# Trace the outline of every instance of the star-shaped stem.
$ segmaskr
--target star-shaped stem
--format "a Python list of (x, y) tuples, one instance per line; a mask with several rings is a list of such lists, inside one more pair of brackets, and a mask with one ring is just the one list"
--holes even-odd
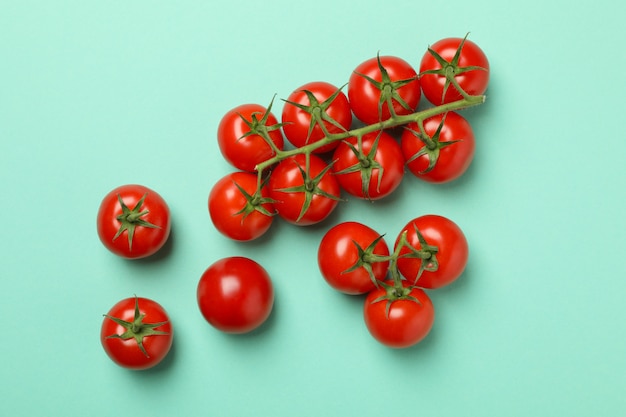
[(416, 153), (405, 162), (408, 164), (425, 154), (428, 158), (429, 164), (427, 168), (420, 172), (422, 175), (432, 171), (439, 159), (441, 149), (461, 141), (462, 140), (440, 141), (440, 137), (443, 126), (444, 126), (447, 113), (445, 113), (436, 131), (431, 137), (426, 134), (425, 131), (416, 131), (408, 127), (404, 127), (420, 140), (424, 143), (424, 146)]
[(103, 315), (107, 318), (124, 327), (125, 331), (120, 334), (116, 334), (108, 335), (107, 338), (116, 338), (124, 340), (135, 339), (139, 348), (146, 357), (150, 357), (143, 345), (143, 340), (145, 337), (162, 335), (168, 335), (168, 332), (156, 330), (155, 329), (168, 323), (167, 321), (155, 323), (144, 323), (145, 314), (140, 313), (138, 298), (135, 296), (135, 307), (134, 318), (132, 322), (127, 321), (108, 315)]
[(124, 202), (121, 196), (118, 194), (118, 200), (123, 212), (117, 216), (117, 220), (120, 222), (120, 226), (117, 232), (113, 238), (113, 240), (117, 239), (124, 231), (128, 231), (128, 239), (129, 249), (132, 250), (132, 246), (134, 234), (136, 227), (139, 226), (150, 228), (160, 228), (160, 226), (155, 225), (141, 218), (148, 214), (148, 210), (141, 211), (141, 208), (147, 195), (147, 193), (142, 196), (133, 209), (130, 209)]
[(346, 274), (362, 268), (366, 270), (370, 278), (377, 287), (380, 283), (374, 274), (372, 264), (378, 262), (388, 262), (390, 257), (385, 257), (374, 254), (375, 247), (384, 237), (384, 235), (380, 235), (364, 249), (354, 240), (351, 241), (355, 246), (358, 252), (358, 259), (351, 267), (342, 272), (342, 274)]
[[(279, 129), (284, 125), (281, 123), (277, 123), (273, 125), (267, 125), (268, 120), (270, 115), (274, 100), (274, 97), (273, 97), (264, 113), (256, 112), (251, 114), (251, 120), (247, 120), (243, 115), (239, 114), (239, 116), (249, 129), (249, 130), (237, 139), (240, 140), (252, 135), (257, 135), (263, 138), (267, 144), (271, 147), (275, 154), (279, 154), (280, 150), (272, 140), (269, 134), (271, 132)], [(258, 117), (259, 113), (261, 116), (260, 120)]]
[(367, 154), (364, 153), (362, 147), (362, 136), (357, 136), (357, 144), (356, 148), (352, 143), (345, 141), (344, 142), (352, 151), (358, 160), (355, 164), (337, 172), (336, 175), (346, 174), (356, 172), (361, 172), (362, 188), (362, 192), (365, 197), (369, 199), (369, 188), (374, 169), (378, 171), (378, 181), (376, 190), (378, 191), (384, 174), (384, 169), (375, 159), (380, 137), (383, 131), (380, 131)]
[(395, 101), (401, 105), (406, 110), (410, 112), (414, 111), (404, 99), (400, 95), (397, 90), (402, 87), (416, 80), (419, 76), (411, 77), (411, 78), (393, 81), (389, 75), (387, 70), (382, 64), (379, 53), (377, 55), (377, 61), (380, 73), (381, 73), (381, 81), (378, 81), (364, 74), (356, 72), (356, 74), (364, 78), (380, 91), (380, 96), (378, 106), (379, 120), (382, 120), (383, 106), (386, 104), (392, 117), (397, 116), (393, 103)]
[(233, 182), (234, 184), (246, 200), (246, 204), (237, 212), (233, 215), (242, 215), (242, 224), (245, 218), (254, 212), (257, 211), (267, 216), (274, 216), (277, 212), (270, 212), (262, 205), (269, 203), (275, 203), (275, 200), (267, 197), (262, 196), (262, 190), (265, 186), (269, 178), (268, 176), (260, 184), (254, 194), (249, 193), (237, 183)]
[(410, 294), (414, 287), (410, 286), (405, 286), (398, 282), (393, 283), (393, 285), (383, 281), (379, 281), (379, 285), (385, 289), (386, 293), (383, 295), (371, 301), (374, 303), (385, 301), (386, 302), (385, 311), (386, 316), (388, 319), (390, 309), (393, 302), (400, 300), (405, 300), (421, 304), (421, 301)]

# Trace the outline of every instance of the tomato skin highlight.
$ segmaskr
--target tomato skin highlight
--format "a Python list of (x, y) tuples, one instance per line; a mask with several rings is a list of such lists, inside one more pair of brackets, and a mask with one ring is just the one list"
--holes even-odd
[[(378, 298), (386, 294), (386, 290), (381, 287), (370, 292), (364, 302), (364, 320), (369, 333), (379, 342), (388, 347), (397, 349), (410, 347), (422, 341), (429, 333), (434, 323), (435, 313), (432, 301), (424, 291), (418, 288), (412, 288), (410, 295), (419, 301), (403, 299), (393, 301), (387, 315), (387, 300), (373, 302)], [(410, 286), (404, 280), (403, 286)], [(388, 281), (389, 286), (394, 282)]]
[[(273, 221), (273, 216), (254, 210), (244, 216), (241, 210), (245, 208), (248, 203), (248, 199), (239, 189), (237, 185), (243, 189), (251, 196), (256, 192), (258, 179), (256, 174), (245, 172), (233, 172), (223, 177), (213, 186), (208, 199), (208, 208), (211, 220), (218, 231), (228, 238), (239, 241), (250, 241), (256, 239), (266, 233)], [(260, 204), (269, 214), (274, 212), (273, 204), (268, 202)], [(269, 197), (269, 189), (265, 185), (261, 190), (261, 195), (264, 199)]]
[[(435, 183), (446, 183), (457, 179), (465, 173), (471, 164), (475, 151), (475, 139), (473, 131), (468, 121), (456, 112), (448, 112), (443, 120), (444, 115), (439, 115), (426, 119), (423, 124), (426, 134), (431, 137), (435, 134), (440, 124), (444, 120), (439, 136), (440, 143), (459, 141), (439, 149), (440, 153), (436, 164), (430, 171), (424, 172), (429, 166), (429, 159), (427, 155), (422, 155), (407, 163), (407, 167), (413, 175), (425, 181)], [(401, 147), (404, 158), (408, 161), (427, 146), (409, 130), (405, 129), (401, 137)], [(407, 127), (415, 132), (419, 129), (416, 123), (410, 123)]]
[[(464, 234), (457, 224), (443, 216), (435, 215), (425, 215), (414, 219), (407, 223), (398, 236), (395, 244), (396, 248), (401, 236), (406, 230), (408, 243), (418, 250), (422, 247), (415, 231), (416, 226), (428, 245), (436, 246), (438, 250), (436, 256), (438, 263), (437, 271), (423, 271), (416, 283), (415, 280), (418, 275), (422, 261), (415, 258), (399, 257), (397, 264), (399, 272), (410, 282), (422, 288), (435, 289), (451, 284), (461, 276), (466, 267), (469, 255), (469, 249), (467, 240)], [(400, 256), (409, 253), (409, 249), (405, 248), (400, 251)]]
[[(320, 190), (335, 198), (331, 198), (317, 193), (313, 193), (310, 205), (303, 215), (302, 210), (306, 200), (305, 191), (284, 191), (289, 188), (306, 186), (302, 173), (306, 166), (306, 158), (304, 154), (297, 154), (282, 161), (275, 167), (270, 175), (269, 183), (270, 197), (275, 200), (274, 207), (280, 217), (290, 223), (301, 226), (306, 226), (318, 223), (326, 219), (337, 206), (341, 191), (340, 186), (330, 170), (323, 175), (317, 186)], [(310, 157), (309, 173), (311, 178), (315, 178), (323, 172), (328, 166), (320, 157), (313, 154)]]
[[(483, 50), (475, 43), (466, 38), (458, 62), (459, 68), (475, 66), (483, 68), (485, 70), (472, 70), (455, 75), (456, 80), (464, 91), (470, 95), (480, 95), (486, 92), (489, 80), (489, 62)], [(463, 99), (463, 97), (453, 85), (449, 85), (444, 96), (444, 89), (446, 82), (446, 76), (435, 74), (421, 74), (425, 71), (442, 69), (441, 65), (433, 55), (427, 51), (423, 56), (419, 66), (421, 87), (425, 97), (434, 105), (439, 105)], [(451, 37), (439, 40), (430, 47), (448, 62), (452, 61), (464, 38)]]
[[(336, 290), (346, 294), (353, 295), (365, 294), (374, 289), (375, 285), (367, 270), (362, 266), (352, 271), (346, 272), (359, 261), (359, 253), (356, 244), (365, 250), (380, 236), (375, 230), (363, 224), (356, 222), (344, 222), (334, 226), (326, 232), (321, 241), (318, 250), (318, 266), (323, 277), (330, 286)], [(384, 280), (388, 271), (389, 261), (371, 263), (372, 272), (376, 280)], [(373, 252), (376, 256), (389, 256), (389, 249), (383, 238), (376, 243)]]
[[(147, 257), (154, 254), (163, 247), (169, 237), (171, 226), (170, 210), (166, 202), (158, 193), (147, 187), (135, 184), (129, 184), (117, 187), (108, 193), (101, 202), (96, 219), (98, 236), (106, 248), (116, 255), (130, 259), (137, 259)], [(123, 231), (117, 238), (116, 235), (122, 226), (122, 222), (118, 218), (123, 212), (123, 208), (119, 201), (118, 195), (129, 209), (134, 209), (145, 195), (140, 211), (148, 211), (145, 215), (140, 216), (140, 219), (150, 223), (156, 227), (149, 227), (138, 225), (135, 228), (131, 246), (128, 237), (129, 230)]]
[(167, 322), (161, 326), (155, 328), (155, 330), (166, 332), (166, 335), (155, 335), (144, 337), (142, 342), (148, 356), (141, 351), (136, 340), (132, 338), (124, 340), (108, 336), (123, 334), (126, 329), (109, 318), (105, 317), (102, 324), (100, 338), (103, 348), (112, 361), (122, 367), (133, 370), (143, 370), (151, 368), (157, 365), (166, 357), (170, 350), (173, 342), (173, 328), (166, 310), (157, 302), (147, 298), (137, 297), (122, 299), (109, 310), (108, 315), (125, 321), (132, 322), (135, 315), (135, 303), (138, 303), (140, 313), (145, 314), (144, 323), (154, 323)]
[[(312, 115), (308, 112), (291, 103), (310, 106), (311, 102), (305, 91), (310, 91), (320, 104), (324, 102), (337, 92), (338, 88), (332, 84), (320, 81), (305, 84), (291, 93), (287, 99), (282, 112), (283, 132), (288, 141), (297, 148), (319, 141), (326, 136), (324, 132), (317, 122), (310, 131)], [(324, 126), (330, 134), (340, 133), (350, 129), (352, 122), (352, 111), (347, 97), (343, 92), (339, 92), (324, 112), (344, 129), (338, 127), (327, 121), (323, 121)], [(337, 142), (331, 142), (316, 149), (314, 153), (324, 153), (332, 150), (337, 146)]]
[[(354, 115), (365, 124), (372, 124), (389, 119), (392, 116), (386, 103), (382, 107), (382, 118), (379, 109), (381, 90), (361, 75), (367, 76), (380, 83), (383, 77), (378, 64), (378, 58), (374, 57), (366, 60), (357, 66), (349, 78), (348, 87), (348, 98)], [(420, 83), (415, 70), (409, 63), (399, 57), (391, 56), (380, 56), (380, 62), (387, 72), (391, 81), (399, 81), (414, 78), (410, 83), (397, 88), (397, 92), (408, 105), (410, 110), (403, 107), (397, 100), (393, 99), (393, 107), (396, 114), (401, 115), (409, 114), (417, 108), (421, 95)]]
[(271, 314), (274, 301), (274, 291), (270, 276), (262, 266), (251, 259), (239, 256), (235, 256), (218, 260), (206, 269), (199, 281), (197, 288), (197, 302), (202, 315), (211, 326), (223, 332), (236, 334), (247, 333), (261, 326)]
[(398, 188), (404, 176), (404, 170), (405, 160), (401, 148), (395, 138), (385, 132), (373, 132), (362, 136), (362, 151), (365, 155), (369, 155), (378, 137), (378, 142), (375, 154), (371, 156), (374, 162), (379, 164), (382, 169), (378, 168), (371, 169), (371, 175), (365, 193), (363, 187), (363, 175), (361, 171), (342, 173), (341, 171), (360, 163), (358, 157), (347, 143), (352, 144), (358, 151), (357, 138), (351, 137), (340, 143), (333, 153), (333, 159), (334, 163), (332, 167), (334, 174), (342, 189), (354, 196), (362, 199), (377, 200), (386, 197)]
[[(217, 134), (218, 146), (225, 160), (234, 167), (243, 171), (254, 172), (257, 165), (275, 156), (275, 152), (265, 139), (256, 133), (243, 137), (252, 130), (242, 119), (252, 122), (252, 115), (255, 114), (259, 122), (268, 109), (258, 104), (251, 103), (240, 105), (228, 111), (222, 118), (218, 126)], [(280, 151), (284, 149), (284, 141), (280, 128), (268, 132), (269, 138)], [(270, 112), (264, 126), (269, 127), (279, 124), (276, 117)]]

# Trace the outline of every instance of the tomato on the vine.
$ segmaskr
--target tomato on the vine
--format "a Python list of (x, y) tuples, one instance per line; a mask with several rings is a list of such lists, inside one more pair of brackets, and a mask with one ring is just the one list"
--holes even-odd
[(401, 138), (401, 149), (406, 160), (408, 169), (417, 177), (429, 182), (438, 183), (448, 182), (457, 179), (465, 172), (473, 160), (475, 148), (475, 140), (472, 128), (468, 121), (456, 112), (450, 112), (434, 116), (424, 120), (423, 125), (424, 130), (422, 133), (416, 123), (411, 123), (404, 128)]
[[(271, 226), (275, 212), (269, 194), (269, 190), (265, 184), (259, 184), (257, 175), (249, 172), (233, 172), (221, 178), (212, 188), (208, 200), (208, 208), (211, 219), (217, 230), (224, 235), (234, 240), (241, 241), (249, 241), (257, 238), (264, 234)], [(257, 189), (261, 185), (260, 191)]]
[(357, 222), (350, 221), (337, 224), (327, 231), (321, 240), (318, 250), (318, 266), (323, 277), (331, 287), (341, 292), (352, 295), (367, 293), (376, 287), (376, 282), (385, 279), (389, 265), (389, 259), (383, 259), (389, 256), (389, 249), (383, 237), (370, 227)]
[(354, 196), (364, 199), (376, 200), (387, 196), (397, 189), (403, 179), (405, 160), (400, 146), (394, 137), (383, 131), (364, 134), (360, 140), (356, 137), (351, 137), (341, 142), (334, 152), (332, 169), (342, 189)]
[[(329, 83), (318, 81), (308, 83), (293, 91), (285, 101), (282, 113), (283, 132), (290, 143), (299, 148), (309, 144), (317, 142), (330, 134), (342, 133), (349, 130), (352, 122), (352, 111), (346, 95), (340, 89)], [(337, 146), (337, 142), (331, 142), (316, 149), (313, 153), (322, 153), (330, 151)]]
[(392, 115), (390, 108), (397, 115), (404, 115), (413, 113), (418, 106), (421, 94), (420, 85), (416, 71), (409, 63), (399, 57), (391, 56), (378, 56), (367, 60), (358, 65), (349, 78), (348, 87), (348, 97), (353, 113), (358, 119), (367, 124), (372, 124), (389, 119)]
[(166, 242), (170, 234), (171, 222), (169, 208), (164, 199), (156, 192), (142, 185), (130, 184), (115, 188), (105, 196), (100, 205), (97, 217), (97, 230), (99, 238), (106, 248), (115, 254), (130, 259), (135, 259), (149, 256), (157, 252)]
[(446, 217), (431, 214), (418, 217), (407, 223), (398, 236), (395, 243), (396, 249), (402, 240), (402, 236), (405, 235), (406, 243), (416, 250), (421, 251), (429, 256), (423, 258), (406, 256), (413, 251), (405, 245), (401, 250), (397, 263), (398, 270), (410, 283), (426, 289), (435, 289), (450, 284), (460, 277), (465, 269), (468, 260), (469, 250), (467, 239), (458, 225)]
[(270, 198), (274, 199), (274, 206), (279, 216), (290, 223), (303, 226), (319, 223), (328, 217), (337, 205), (340, 198), (340, 186), (330, 170), (330, 166), (318, 156), (314, 155), (297, 154), (289, 157), (280, 162), (271, 172), (269, 180)]
[(147, 298), (134, 297), (121, 300), (113, 306), (105, 316), (101, 328), (100, 340), (103, 347), (108, 356), (117, 364), (128, 369), (139, 370), (147, 369), (155, 366), (165, 358), (170, 350), (173, 340), (173, 328), (168, 315), (164, 308), (159, 303)]
[(274, 299), (274, 291), (270, 276), (260, 264), (248, 258), (236, 256), (221, 259), (209, 266), (202, 275), (197, 286), (197, 302), (202, 315), (214, 328), (227, 333), (247, 333), (261, 326), (269, 317), (273, 307)]
[(406, 281), (402, 281), (401, 288), (396, 287), (392, 281), (388, 281), (368, 294), (364, 303), (364, 318), (367, 329), (374, 338), (382, 344), (392, 348), (406, 348), (414, 345), (423, 340), (429, 333), (434, 323), (435, 311), (431, 300), (422, 289), (410, 286)]
[(277, 119), (271, 112), (271, 106), (267, 108), (258, 104), (251, 104), (240, 105), (228, 111), (222, 118), (218, 126), (217, 135), (219, 148), (225, 160), (238, 169), (251, 172), (256, 170), (257, 165), (276, 155), (275, 149), (284, 150), (284, 140)]
[[(439, 105), (460, 100), (464, 97), (454, 84), (457, 83), (464, 92), (470, 95), (479, 95), (484, 94), (487, 88), (489, 79), (489, 63), (485, 54), (477, 44), (465, 38), (445, 38), (433, 44), (423, 56), (419, 68), (421, 85), (424, 95), (432, 104)], [(447, 77), (454, 78), (453, 82)]]

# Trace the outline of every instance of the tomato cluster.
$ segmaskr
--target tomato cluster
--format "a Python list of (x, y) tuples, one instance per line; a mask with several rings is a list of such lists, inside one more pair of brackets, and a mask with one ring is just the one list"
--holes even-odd
[[(466, 171), (474, 156), (475, 140), (471, 125), (458, 111), (483, 103), (489, 77), (489, 62), (479, 46), (465, 38), (448, 38), (435, 43), (424, 54), (417, 72), (407, 61), (395, 56), (378, 56), (365, 60), (353, 70), (344, 89), (323, 81), (309, 82), (295, 89), (285, 100), (279, 119), (273, 112), (273, 99), (267, 107), (257, 104), (243, 104), (228, 111), (221, 120), (217, 132), (217, 140), (222, 156), (239, 171), (224, 176), (213, 187), (209, 195), (209, 211), (212, 222), (223, 235), (238, 241), (248, 241), (263, 236), (277, 216), (294, 225), (305, 226), (324, 221), (343, 198), (343, 193), (359, 199), (376, 200), (390, 195), (400, 185), (406, 170), (422, 180), (438, 183), (453, 181)], [(423, 95), (429, 103), (419, 103)]]
[[(474, 156), (475, 140), (471, 125), (458, 111), (483, 103), (489, 77), (489, 64), (480, 47), (466, 38), (446, 38), (431, 45), (422, 57), (418, 70), (399, 57), (377, 55), (356, 66), (343, 88), (324, 81), (309, 82), (295, 89), (286, 99), (279, 119), (273, 112), (274, 99), (267, 106), (246, 103), (229, 110), (218, 123), (217, 142), (223, 158), (237, 170), (220, 178), (210, 191), (208, 201), (209, 215), (218, 232), (236, 241), (252, 241), (268, 231), (276, 217), (300, 227), (323, 222), (340, 203), (344, 193), (357, 199), (378, 200), (396, 191), (407, 171), (426, 182), (441, 183), (455, 180), (467, 170)], [(426, 336), (434, 323), (434, 307), (426, 291), (451, 284), (463, 273), (468, 257), (468, 242), (459, 227), (447, 218), (434, 214), (414, 218), (400, 231), (392, 248), (376, 230), (355, 221), (340, 223), (329, 229), (318, 246), (318, 266), (325, 281), (336, 290), (353, 295), (365, 295), (364, 322), (375, 339), (388, 346), (399, 348), (414, 345)], [(221, 332), (247, 333), (261, 326), (270, 316), (275, 299), (271, 277), (262, 266), (247, 257), (235, 256), (216, 260), (199, 278), (196, 295), (199, 310), (208, 323)], [(170, 211), (164, 199), (156, 192), (142, 185), (130, 184), (115, 188), (103, 198), (97, 217), (97, 232), (104, 246), (119, 257), (135, 259), (152, 256), (164, 247), (171, 229)], [(147, 369), (160, 363), (168, 354), (173, 341), (173, 327), (165, 309), (153, 300), (136, 296), (118, 301), (104, 317), (100, 340), (105, 351), (115, 363), (130, 369)]]
[(367, 294), (364, 306), (364, 317), (367, 328), (376, 339), (387, 346), (401, 348), (412, 346), (424, 338), (430, 330), (434, 321), (434, 306), (424, 289), (436, 289), (450, 284), (460, 277), (466, 267), (469, 249), (465, 235), (455, 223), (440, 215), (424, 215), (412, 220), (403, 227), (396, 239), (391, 253), (384, 237), (368, 226), (354, 221), (339, 223), (328, 230), (320, 242), (318, 250), (318, 266), (323, 277), (332, 288), (349, 295)]

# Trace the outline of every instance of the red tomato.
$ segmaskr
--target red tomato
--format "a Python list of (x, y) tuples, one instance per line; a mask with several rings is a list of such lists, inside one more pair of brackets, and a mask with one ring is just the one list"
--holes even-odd
[(462, 38), (445, 38), (432, 45), (422, 58), (420, 66), (420, 82), (424, 95), (431, 103), (438, 105), (460, 100), (464, 97), (449, 80), (446, 75), (453, 76), (456, 81), (465, 92), (470, 95), (479, 95), (484, 94), (487, 88), (489, 79), (489, 61), (480, 47), (472, 41)]
[(170, 213), (168, 206), (165, 201), (158, 193), (144, 186), (131, 184), (118, 187), (107, 194), (102, 201), (97, 216), (97, 231), (100, 239), (107, 249), (119, 256), (132, 259), (142, 258), (153, 254), (163, 247), (169, 236), (171, 226)]
[(405, 161), (401, 148), (396, 139), (384, 132), (373, 132), (363, 136), (360, 148), (356, 137), (351, 137), (341, 142), (334, 152), (332, 169), (342, 189), (354, 196), (365, 199), (376, 200), (388, 196), (399, 186), (403, 178)]
[(468, 243), (464, 234), (457, 224), (442, 216), (436, 215), (425, 215), (412, 220), (403, 228), (395, 242), (396, 249), (403, 233), (406, 232), (406, 239), (409, 245), (416, 249), (425, 249), (419, 238), (417, 229), (429, 248), (436, 248), (436, 253), (433, 253), (430, 259), (423, 261), (418, 258), (414, 258), (403, 256), (411, 252), (407, 246), (401, 249), (397, 265), (399, 272), (413, 284), (423, 288), (432, 289), (439, 288), (449, 284), (456, 280), (464, 272), (468, 258)]
[(420, 85), (415, 69), (407, 62), (400, 58), (392, 56), (382, 56), (366, 60), (357, 67), (349, 78), (348, 89), (348, 97), (353, 113), (358, 119), (367, 124), (372, 124), (391, 118), (390, 107), (394, 110), (395, 114), (402, 115), (413, 113), (418, 106), (421, 94)]
[(234, 240), (241, 241), (249, 241), (257, 238), (264, 234), (271, 226), (275, 210), (269, 198), (269, 191), (267, 186), (263, 186), (258, 194), (257, 189), (258, 179), (256, 174), (245, 172), (234, 172), (223, 177), (213, 186), (208, 199), (208, 208), (211, 219), (217, 230), (224, 235)]
[(318, 223), (327, 218), (337, 205), (341, 191), (338, 183), (330, 171), (330, 167), (319, 157), (311, 154), (307, 170), (306, 156), (302, 153), (287, 158), (280, 162), (271, 173), (269, 181), (270, 197), (275, 201), (274, 206), (281, 218), (293, 224), (304, 226)]
[(155, 301), (146, 298), (132, 297), (120, 301), (111, 308), (103, 321), (101, 328), (101, 343), (108, 356), (117, 364), (123, 367), (135, 370), (141, 370), (153, 367), (162, 361), (167, 355), (170, 350), (173, 339), (173, 329), (169, 318), (163, 307)]
[[(257, 104), (243, 104), (232, 109), (223, 116), (218, 127), (217, 136), (219, 148), (225, 160), (238, 169), (251, 172), (256, 170), (258, 164), (271, 158), (276, 155), (274, 147), (280, 150), (284, 149), (284, 140), (277, 119), (268, 108)], [(273, 142), (273, 148), (269, 141)]]
[(403, 280), (403, 287), (399, 290), (393, 289), (393, 282), (387, 281), (387, 289), (383, 286), (370, 292), (364, 301), (364, 318), (367, 329), (374, 338), (384, 345), (394, 348), (405, 348), (415, 345), (426, 337), (434, 324), (434, 307), (431, 300), (423, 290), (409, 286), (407, 282)]
[(266, 321), (272, 310), (274, 299), (274, 293), (271, 280), (265, 269), (255, 261), (244, 257), (228, 257), (213, 263), (202, 275), (197, 288), (197, 301), (203, 317), (218, 330), (228, 333), (247, 333), (257, 328)]
[(423, 124), (425, 133), (430, 140), (431, 146), (427, 146), (425, 141), (421, 139), (418, 125), (414, 123), (409, 124), (402, 134), (401, 139), (402, 152), (407, 162), (408, 169), (417, 177), (429, 182), (438, 183), (445, 183), (456, 179), (462, 175), (470, 165), (473, 159), (475, 148), (475, 140), (472, 128), (465, 118), (453, 111), (426, 119)]
[[(343, 92), (332, 84), (325, 82), (311, 82), (300, 87), (289, 95), (283, 108), (282, 117), (283, 131), (287, 139), (296, 147), (300, 147), (317, 142), (330, 134), (342, 133), (350, 129), (352, 121), (352, 111), (347, 98)], [(315, 153), (328, 152), (337, 146), (336, 140), (316, 149)]]
[(389, 260), (381, 261), (376, 260), (376, 257), (389, 257), (389, 249), (381, 235), (371, 228), (363, 224), (355, 222), (345, 222), (336, 225), (327, 231), (320, 243), (318, 250), (318, 265), (323, 277), (331, 287), (341, 292), (352, 295), (367, 293), (376, 287), (375, 282), (384, 280), (388, 270)]

